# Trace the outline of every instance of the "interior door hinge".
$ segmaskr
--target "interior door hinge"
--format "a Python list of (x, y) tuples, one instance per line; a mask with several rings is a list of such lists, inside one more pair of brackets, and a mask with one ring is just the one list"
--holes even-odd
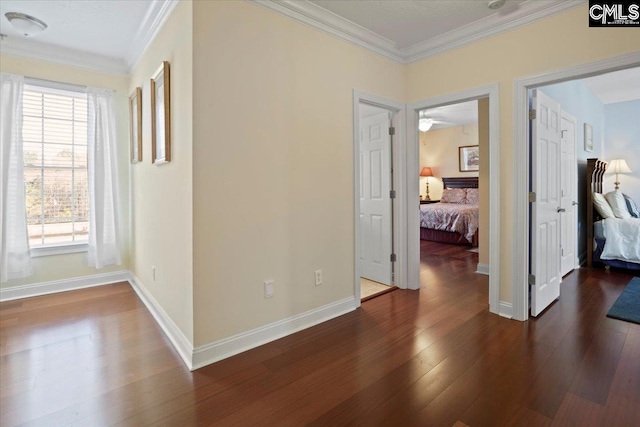
[(396, 197), (396, 192), (395, 190), (391, 190), (390, 193), (390, 197), (391, 199), (395, 199)]
[(534, 192), (529, 192), (529, 202), (532, 203), (536, 202), (536, 193)]
[(396, 262), (396, 254), (392, 253), (390, 256), (390, 261), (392, 262)]
[(529, 119), (531, 120), (535, 120), (537, 116), (536, 114), (536, 110), (534, 109), (530, 109), (529, 112)]
[(389, 127), (389, 135), (393, 136), (394, 134), (395, 136), (395, 127)]
[(535, 275), (531, 274), (529, 274), (528, 277), (528, 281), (529, 285), (535, 285), (536, 283), (536, 279)]

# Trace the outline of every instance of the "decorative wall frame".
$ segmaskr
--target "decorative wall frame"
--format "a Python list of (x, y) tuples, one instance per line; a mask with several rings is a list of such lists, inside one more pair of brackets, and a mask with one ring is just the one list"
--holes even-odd
[(475, 172), (479, 171), (479, 144), (474, 146), (463, 146), (459, 147), (459, 172)]
[(131, 163), (142, 162), (142, 91), (140, 87), (137, 87), (131, 94), (129, 98), (129, 108), (130, 130), (130, 157)]
[(152, 145), (152, 163), (157, 165), (166, 163), (171, 161), (171, 142), (170, 85), (170, 70), (168, 61), (164, 61), (151, 78), (150, 86), (151, 90), (151, 123)]
[(593, 152), (594, 145), (593, 142), (593, 130), (592, 126), (586, 123), (584, 123), (584, 150), (587, 152)]

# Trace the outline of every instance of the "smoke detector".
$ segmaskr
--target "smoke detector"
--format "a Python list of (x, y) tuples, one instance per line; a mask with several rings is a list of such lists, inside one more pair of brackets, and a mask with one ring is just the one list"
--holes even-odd
[(495, 10), (500, 8), (504, 5), (506, 0), (490, 0), (488, 4), (489, 9)]

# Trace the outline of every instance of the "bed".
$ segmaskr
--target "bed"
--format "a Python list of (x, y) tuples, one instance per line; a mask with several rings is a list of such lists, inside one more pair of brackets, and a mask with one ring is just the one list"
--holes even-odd
[[(444, 190), (456, 190), (448, 193), (453, 197), (459, 195), (457, 200), (448, 200), (443, 197), (444, 202), (420, 205), (420, 236), (421, 240), (463, 245), (478, 246), (478, 232), (479, 214), (477, 190), (478, 186), (478, 177), (456, 177), (454, 178), (443, 178)], [(466, 197), (467, 189), (473, 189), (468, 193), (470, 198)]]
[(634, 270), (640, 270), (640, 264), (637, 260), (640, 249), (640, 219), (635, 218), (629, 219), (621, 219), (615, 218), (603, 219), (598, 212), (594, 205), (594, 198), (593, 193), (603, 193), (603, 177), (607, 167), (607, 163), (598, 159), (588, 159), (587, 172), (587, 268), (593, 268), (594, 264), (602, 264), (606, 266)]

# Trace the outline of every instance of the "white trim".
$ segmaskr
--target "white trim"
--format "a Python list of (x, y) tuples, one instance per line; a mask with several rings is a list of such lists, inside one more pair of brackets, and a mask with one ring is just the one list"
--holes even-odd
[(511, 303), (500, 301), (499, 306), (499, 315), (508, 319), (512, 319), (513, 315), (513, 308)]
[(513, 318), (523, 321), (528, 319), (529, 312), (528, 277), (529, 263), (528, 259), (529, 229), (528, 195), (529, 187), (529, 149), (528, 90), (541, 86), (571, 80), (579, 79), (614, 71), (640, 66), (640, 52), (633, 52), (628, 54), (566, 68), (542, 74), (519, 78), (514, 81), (514, 144), (513, 167), (514, 180), (513, 195), (513, 208), (512, 217), (513, 221), (512, 260), (513, 270), (512, 274)]
[(180, 1), (178, 0), (163, 0), (151, 2), (148, 10), (143, 20), (128, 52), (126, 58), (129, 73), (133, 70), (155, 38), (173, 11)]
[(403, 64), (408, 64), (457, 48), (473, 43), (563, 12), (584, 4), (584, 0), (542, 1), (526, 1), (511, 9), (505, 8), (505, 13), (498, 13), (425, 41), (403, 48), (397, 48), (394, 42), (351, 21), (309, 1), (293, 0), (245, 0), (251, 3), (346, 41)]
[(9, 301), (17, 299), (26, 298), (56, 293), (75, 290), (120, 282), (128, 280), (129, 274), (127, 270), (111, 272), (73, 278), (43, 282), (33, 284), (1, 288), (0, 291), (0, 302)]
[[(489, 308), (492, 313), (499, 313), (500, 273), (500, 196), (500, 163), (499, 159), (500, 151), (499, 104), (499, 85), (495, 83), (489, 85), (412, 103), (407, 106), (407, 158), (406, 177), (408, 194), (419, 194), (419, 153), (418, 112), (423, 109), (458, 103), (482, 98), (489, 97), (489, 130), (490, 134), (489, 163), (490, 167), (489, 176), (489, 191), (490, 195), (489, 212), (490, 231), (489, 240), (490, 277), (489, 282)], [(420, 224), (419, 201), (417, 197), (407, 197), (405, 209), (407, 213), (408, 235), (408, 278), (409, 288), (413, 289), (411, 285), (420, 285), (420, 276), (419, 272), (420, 258), (419, 224)]]
[(6, 37), (0, 43), (2, 54), (43, 61), (56, 64), (88, 70), (105, 74), (119, 75), (120, 76), (128, 75), (129, 71), (126, 61), (120, 59), (58, 46), (48, 44), (36, 41), (32, 39), (12, 37)]
[(477, 269), (476, 273), (479, 274), (486, 275), (490, 275), (490, 266), (489, 264), (479, 263), (477, 265)]
[(75, 253), (88, 252), (88, 243), (67, 243), (69, 244), (57, 245), (44, 246), (30, 247), (30, 254), (31, 258)]
[(240, 353), (249, 350), (324, 322), (355, 310), (359, 302), (359, 297), (349, 297), (306, 312), (244, 332), (204, 345), (196, 347), (193, 351), (193, 366), (189, 369), (194, 370)]
[[(359, 262), (361, 250), (360, 239), (360, 231), (359, 208), (360, 199), (359, 178), (360, 174), (359, 155), (360, 103), (368, 104), (382, 108), (393, 113), (392, 123), (396, 131), (392, 148), (393, 152), (394, 182), (396, 197), (394, 201), (394, 250), (396, 254), (394, 285), (401, 289), (409, 288), (406, 274), (407, 270), (406, 239), (407, 234), (405, 205), (406, 193), (406, 184), (403, 178), (406, 165), (406, 152), (401, 148), (405, 146), (405, 104), (378, 96), (359, 91), (354, 89), (353, 94), (353, 194), (355, 251), (354, 256), (354, 296), (357, 300), (357, 306), (360, 307), (360, 271)], [(419, 282), (418, 287), (413, 289), (419, 289)]]
[(145, 305), (153, 317), (164, 332), (188, 368), (193, 371), (192, 359), (193, 349), (192, 344), (173, 321), (166, 313), (161, 306), (133, 273), (129, 271), (128, 280), (135, 292)]

